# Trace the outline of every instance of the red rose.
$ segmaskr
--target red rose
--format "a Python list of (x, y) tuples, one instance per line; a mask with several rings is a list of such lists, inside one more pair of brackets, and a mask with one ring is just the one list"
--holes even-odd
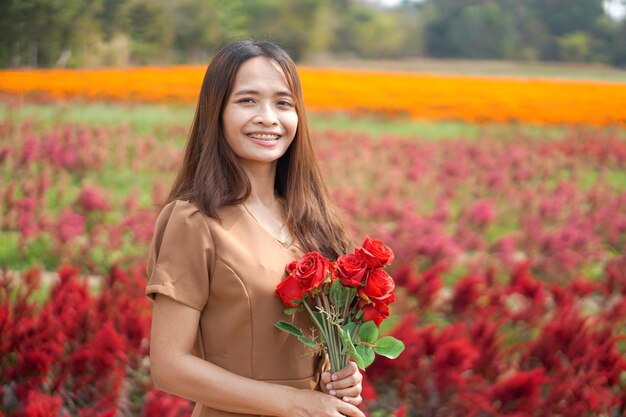
[(294, 270), (296, 266), (297, 262), (297, 261), (293, 260), (295, 261), (293, 261), (286, 265), (285, 270), (288, 275), (290, 275)]
[(343, 255), (338, 258), (336, 262), (340, 283), (347, 287), (359, 287), (366, 277), (368, 272), (367, 268), (368, 266), (364, 260), (353, 254), (346, 255)]
[(299, 283), (297, 279), (291, 275), (286, 278), (286, 279), (279, 283), (276, 289), (276, 293), (280, 298), (284, 304), (287, 308), (293, 308), (299, 306), (294, 302), (301, 300), (303, 295), (302, 290)]
[(368, 303), (363, 300), (361, 302), (361, 309), (363, 312), (363, 322), (374, 321), (377, 327), (379, 327), (383, 320), (389, 317), (390, 311), (388, 304), (377, 300), (372, 300), (375, 302)]
[(354, 252), (368, 264), (372, 268), (383, 267), (390, 264), (394, 259), (394, 255), (391, 249), (378, 239), (367, 236), (361, 248), (357, 248)]
[(299, 259), (297, 261), (292, 275), (298, 280), (304, 294), (320, 286), (326, 279), (327, 272), (330, 268), (330, 261), (317, 252), (309, 252)]
[(375, 268), (377, 269), (372, 270), (367, 280), (365, 287), (363, 291), (367, 297), (372, 298), (379, 298), (384, 297), (393, 292), (395, 285), (392, 278), (383, 270), (379, 268)]

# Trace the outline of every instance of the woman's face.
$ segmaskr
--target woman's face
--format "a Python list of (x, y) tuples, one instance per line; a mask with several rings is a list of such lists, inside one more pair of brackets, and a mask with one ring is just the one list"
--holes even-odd
[(298, 123), (298, 116), (295, 109), (295, 100), (282, 70), (276, 62), (266, 57), (256, 57), (248, 60), (241, 65), (237, 73), (230, 96), (225, 106), (222, 116), (222, 127), (227, 141), (244, 168), (260, 164), (275, 163), (287, 150), (294, 138)]

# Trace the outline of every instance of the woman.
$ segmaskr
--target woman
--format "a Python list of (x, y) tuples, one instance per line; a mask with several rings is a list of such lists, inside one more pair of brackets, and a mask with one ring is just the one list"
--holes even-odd
[[(284, 265), (315, 249), (331, 259), (348, 251), (350, 243), (322, 180), (309, 136), (299, 78), (294, 63), (281, 48), (266, 42), (239, 41), (226, 47), (217, 54), (207, 69), (181, 167), (165, 207), (157, 220), (148, 266), (149, 282), (145, 293), (154, 298), (150, 357), (153, 382), (162, 389), (197, 402), (193, 415), (206, 417), (263, 415), (296, 417), (363, 416), (356, 406), (361, 403), (361, 375), (353, 363), (332, 375), (319, 372), (324, 362), (295, 338), (274, 328), (275, 321), (289, 319), (274, 292), (276, 286), (285, 276)], [(292, 323), (306, 331), (313, 327), (306, 314), (297, 313), (291, 317)]]

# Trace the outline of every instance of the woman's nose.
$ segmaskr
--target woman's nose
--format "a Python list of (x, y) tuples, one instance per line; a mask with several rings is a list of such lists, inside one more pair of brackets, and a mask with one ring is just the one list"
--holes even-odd
[(255, 122), (260, 123), (264, 125), (274, 125), (278, 124), (278, 119), (275, 111), (270, 104), (264, 104), (259, 107), (259, 111), (255, 117)]

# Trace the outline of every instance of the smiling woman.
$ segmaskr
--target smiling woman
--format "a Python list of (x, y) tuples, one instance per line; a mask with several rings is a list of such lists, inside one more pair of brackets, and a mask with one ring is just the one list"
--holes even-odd
[[(335, 206), (331, 203), (316, 160), (308, 130), (299, 78), (294, 63), (283, 50), (271, 43), (242, 41), (228, 46), (217, 54), (207, 69), (181, 167), (166, 204), (157, 220), (148, 263), (149, 281), (145, 292), (154, 299), (150, 356), (152, 377), (156, 385), (169, 392), (196, 401), (193, 417), (248, 416), (333, 417), (346, 416), (361, 417), (361, 374), (353, 363), (334, 373), (325, 372), (326, 358), (310, 353), (298, 340), (279, 331), (273, 324), (283, 318), (283, 305), (273, 291), (285, 277), (285, 265), (309, 251), (317, 251), (333, 259), (346, 252), (350, 244)], [(313, 324), (305, 314), (294, 313), (290, 321), (299, 328), (310, 329)]]
[(298, 123), (298, 115), (295, 109), (287, 81), (280, 67), (273, 61), (265, 57), (256, 57), (245, 62), (239, 70), (234, 83), (233, 92), (227, 101), (222, 118), (225, 129), (224, 133), (228, 143), (235, 153), (240, 164), (249, 176), (256, 165), (274, 161), (284, 154), (294, 138)]

